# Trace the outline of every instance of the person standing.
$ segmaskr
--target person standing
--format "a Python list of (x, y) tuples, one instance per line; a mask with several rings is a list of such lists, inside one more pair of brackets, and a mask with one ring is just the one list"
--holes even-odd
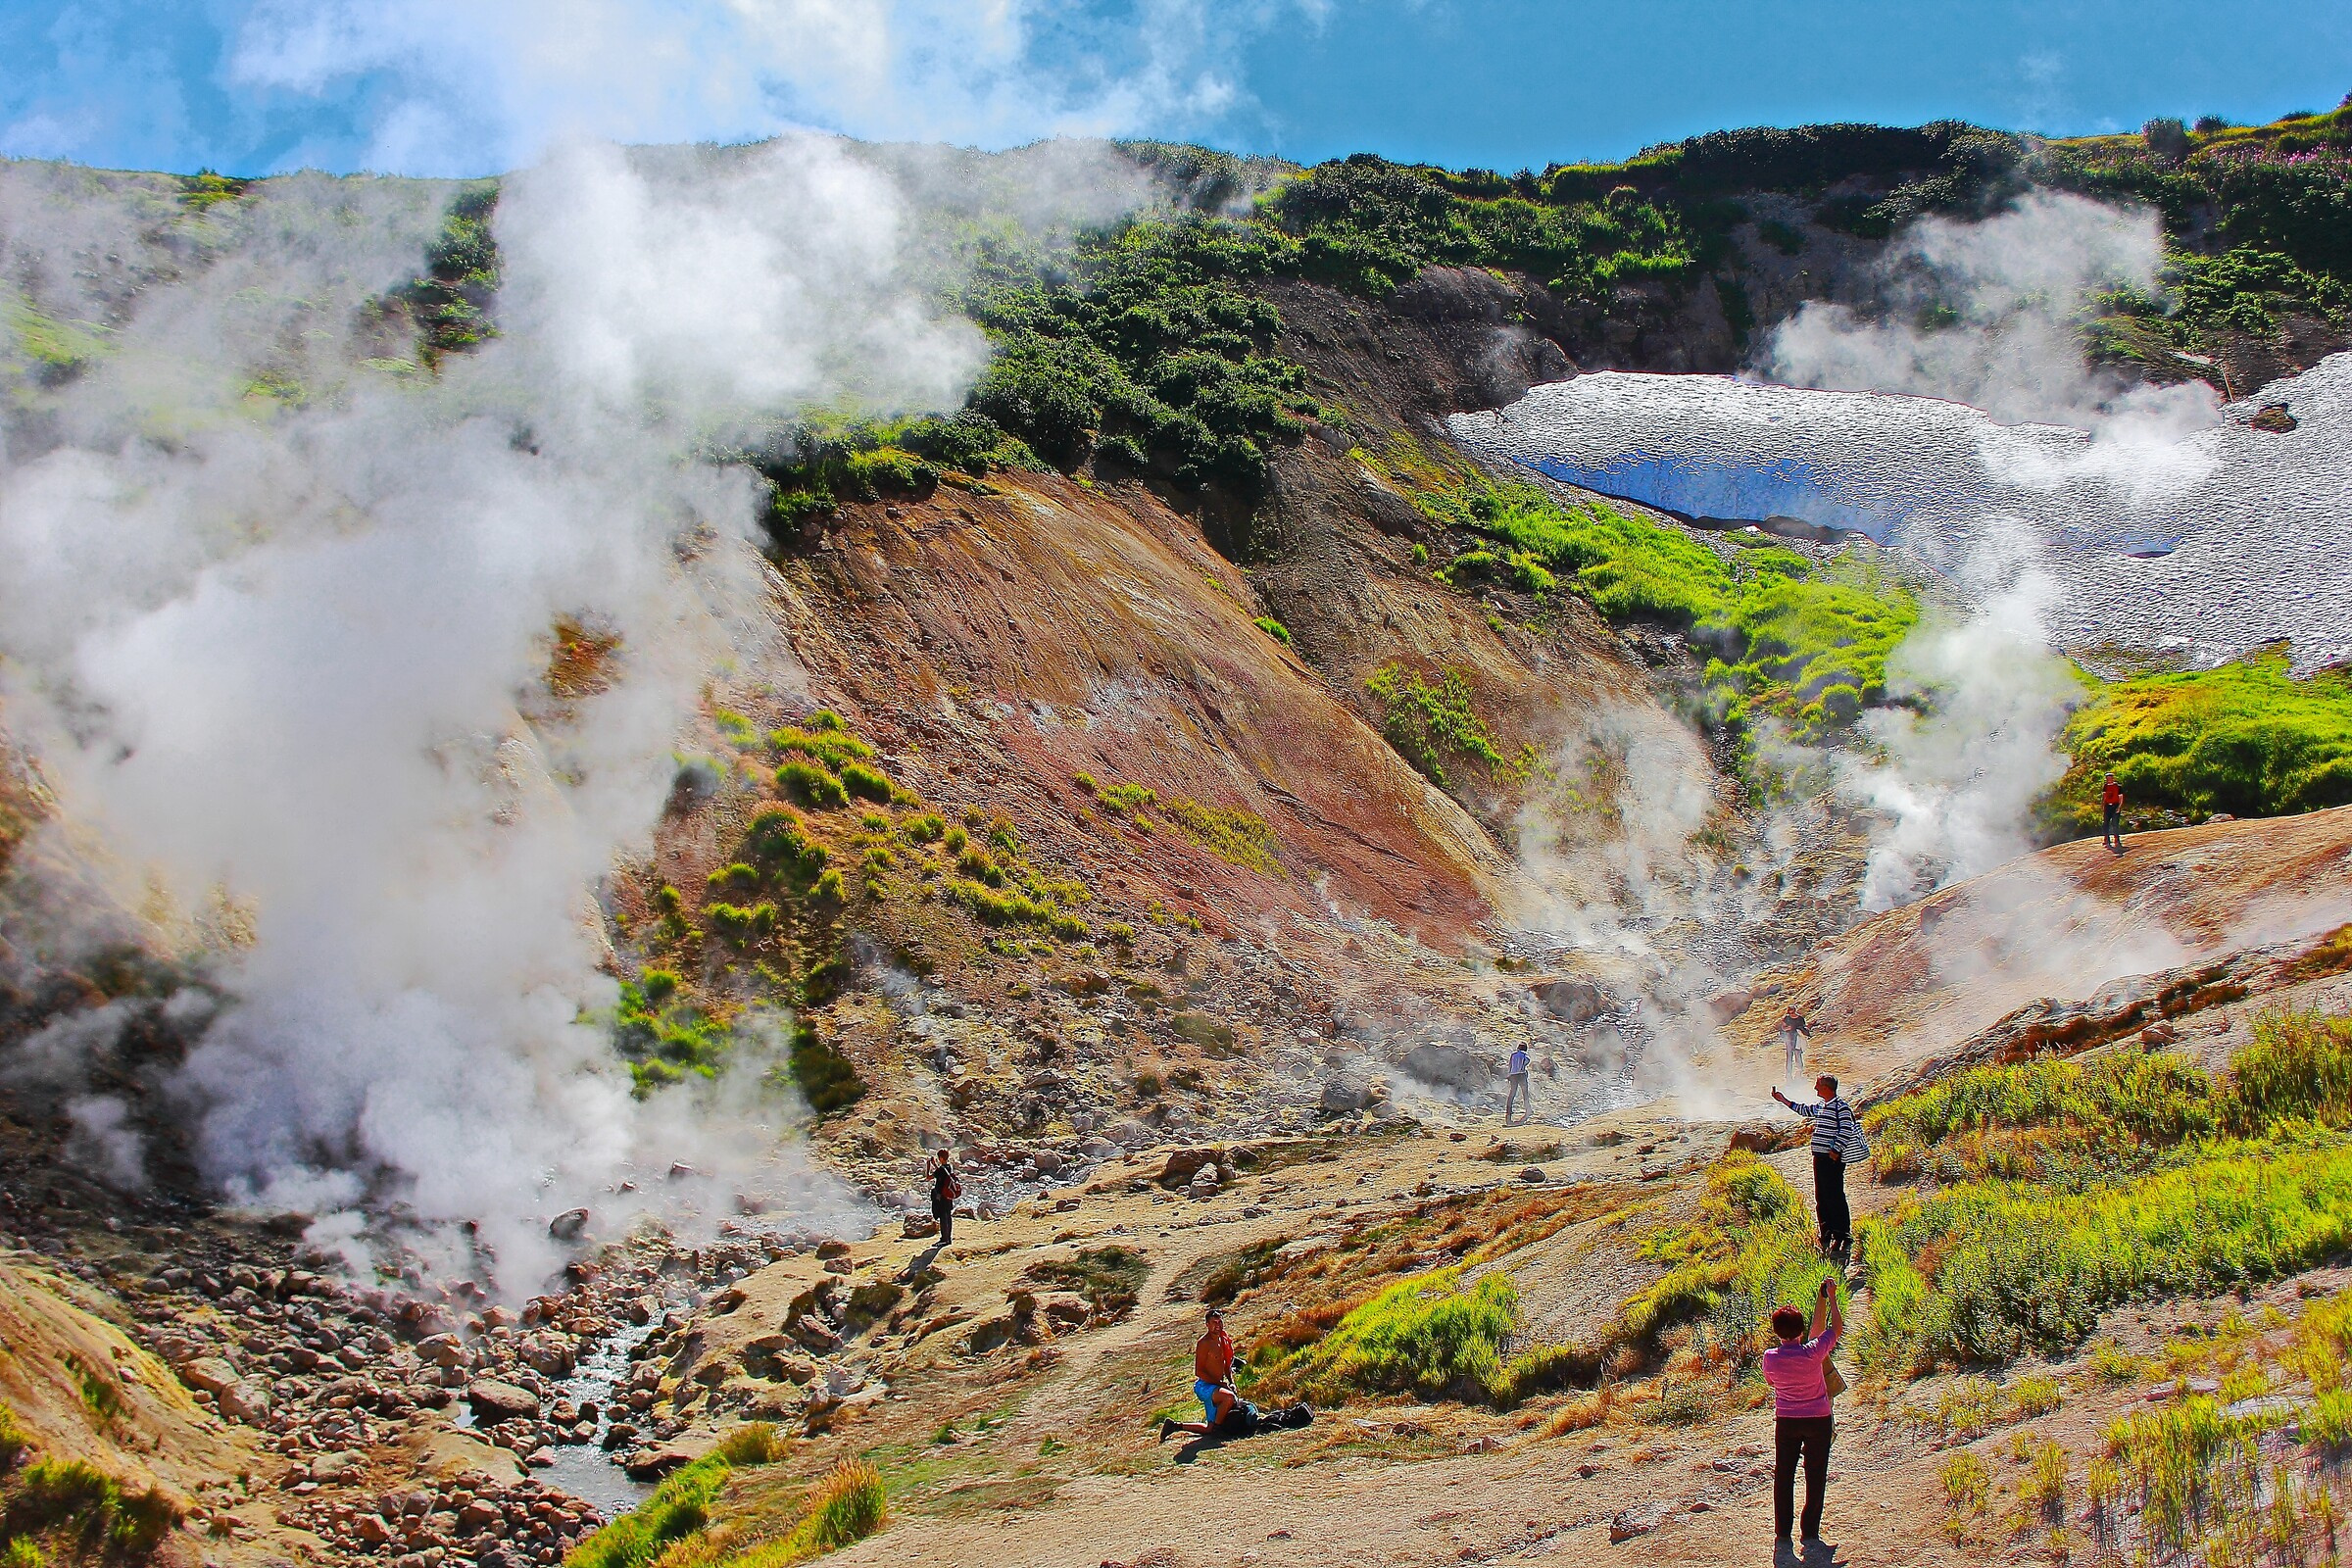
[(959, 1202), (963, 1189), (959, 1174), (954, 1166), (951, 1150), (943, 1149), (938, 1152), (930, 1175), (930, 1208), (939, 1226), (940, 1247), (952, 1246), (956, 1206)]
[(1803, 1040), (1809, 1040), (1812, 1032), (1804, 1015), (1793, 1004), (1785, 1009), (1779, 1028), (1784, 1040), (1785, 1054), (1784, 1081), (1791, 1084), (1800, 1083), (1805, 1060)]
[(1839, 1097), (1837, 1078), (1825, 1074), (1814, 1081), (1819, 1102), (1805, 1105), (1791, 1101), (1776, 1087), (1772, 1098), (1811, 1123), (1811, 1141), (1821, 1243), (1826, 1251), (1839, 1255), (1851, 1250), (1851, 1223), (1844, 1186), (1845, 1164), (1868, 1155), (1868, 1145), (1857, 1117)]
[(2109, 771), (2105, 776), (2102, 791), (2103, 822), (2102, 845), (2119, 853), (2124, 849), (2121, 816), (2123, 802), (2123, 791), (2115, 774)]
[(1779, 1343), (1762, 1354), (1764, 1376), (1775, 1397), (1774, 1509), (1777, 1544), (1788, 1547), (1794, 1509), (1794, 1478), (1801, 1458), (1805, 1479), (1805, 1498), (1801, 1517), (1802, 1541), (1809, 1547), (1819, 1543), (1834, 1427), (1829, 1359), (1843, 1328), (1835, 1278), (1822, 1280), (1809, 1321), (1796, 1305), (1783, 1305), (1772, 1314), (1771, 1326)]
[(1516, 1045), (1508, 1057), (1508, 1089), (1506, 1097), (1505, 1126), (1512, 1124), (1514, 1106), (1524, 1100), (1532, 1118), (1532, 1094), (1529, 1080), (1530, 1058), (1523, 1045)]

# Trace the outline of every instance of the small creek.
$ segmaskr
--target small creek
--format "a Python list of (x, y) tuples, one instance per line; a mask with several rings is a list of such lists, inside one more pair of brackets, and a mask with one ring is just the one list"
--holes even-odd
[[(577, 1362), (573, 1374), (556, 1384), (560, 1397), (582, 1405), (593, 1402), (598, 1412), (595, 1438), (589, 1442), (550, 1446), (537, 1456), (551, 1462), (530, 1466), (533, 1476), (595, 1506), (609, 1520), (635, 1507), (654, 1492), (652, 1485), (631, 1480), (618, 1462), (619, 1450), (607, 1450), (601, 1446), (614, 1419), (614, 1396), (631, 1375), (631, 1353), (662, 1326), (658, 1313), (643, 1324), (622, 1323), (615, 1331), (593, 1343)], [(476, 1424), (470, 1408), (460, 1399), (455, 1415), (456, 1425), (470, 1429)]]

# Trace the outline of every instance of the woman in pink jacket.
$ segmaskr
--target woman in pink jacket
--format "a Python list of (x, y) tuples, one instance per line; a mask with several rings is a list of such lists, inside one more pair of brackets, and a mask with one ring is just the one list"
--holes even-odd
[(1763, 1373), (1775, 1396), (1775, 1539), (1788, 1545), (1792, 1522), (1794, 1479), (1801, 1456), (1806, 1480), (1802, 1524), (1803, 1542), (1809, 1545), (1819, 1541), (1833, 1430), (1832, 1401), (1825, 1372), (1843, 1326), (1835, 1278), (1822, 1281), (1809, 1323), (1798, 1307), (1785, 1304), (1772, 1314), (1771, 1324), (1779, 1344), (1763, 1352)]

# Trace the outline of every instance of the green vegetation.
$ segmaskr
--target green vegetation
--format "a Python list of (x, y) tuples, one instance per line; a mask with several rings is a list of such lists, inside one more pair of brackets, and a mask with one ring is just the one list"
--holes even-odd
[(877, 754), (871, 745), (849, 731), (840, 716), (828, 710), (818, 710), (809, 715), (805, 725), (783, 727), (769, 732), (765, 741), (775, 753), (796, 753), (808, 758), (823, 767), (837, 772), (853, 762), (870, 762)]
[(1319, 1403), (1339, 1403), (1351, 1395), (1412, 1393), (1426, 1398), (1446, 1397), (1499, 1401), (1507, 1397), (1511, 1386), (1501, 1349), (1518, 1325), (1518, 1292), (1504, 1271), (1490, 1271), (1465, 1291), (1456, 1267), (1400, 1280), (1347, 1314), (1326, 1337), (1267, 1369), (1261, 1382)]
[(0, 285), (0, 324), (15, 351), (32, 362), (40, 375), (51, 378), (68, 376), (104, 352), (104, 328), (92, 322), (58, 320), (42, 313), (15, 289)]
[(797, 760), (783, 763), (774, 773), (774, 782), (779, 791), (801, 805), (822, 809), (836, 808), (847, 804), (848, 792), (842, 780), (820, 764)]
[(1398, 435), (1377, 459), (1359, 448), (1352, 454), (1366, 466), (1396, 482), (1432, 520), (1495, 542), (1458, 554), (1439, 576), (1457, 586), (1477, 577), (1501, 578), (1528, 594), (1551, 594), (1563, 583), (1613, 621), (1646, 619), (1686, 628), (1725, 652), (1706, 666), (1713, 720), (1743, 734), (1755, 714), (1770, 714), (1808, 742), (1852, 722), (1865, 708), (1886, 702), (1886, 661), (1919, 623), (1918, 600), (1869, 559), (1841, 556), (1821, 566), (1783, 546), (1748, 546), (1729, 560), (1679, 532), (1593, 499), (1565, 503), (1530, 482), (1498, 481), (1438, 460), (1410, 436)]
[(1066, 940), (1083, 940), (1089, 933), (1083, 921), (1072, 910), (1092, 898), (1083, 881), (1052, 877), (1030, 862), (1012, 820), (1002, 815), (989, 819), (986, 841), (975, 844), (963, 828), (949, 829), (942, 843), (956, 858), (956, 875), (947, 879), (944, 892), (987, 925), (1028, 924), (1045, 927)]
[(1256, 618), (1253, 623), (1275, 641), (1287, 647), (1292, 646), (1292, 635), (1286, 625), (1278, 619), (1269, 616)]
[(2030, 165), (2036, 179), (2102, 198), (2146, 203), (2160, 213), (2168, 237), (2168, 301), (2120, 293), (2104, 302), (2091, 337), (2094, 353), (2141, 364), (2161, 380), (2218, 376), (2230, 396), (2243, 396), (2254, 388), (2232, 385), (2211, 355), (2236, 335), (2275, 339), (2288, 316), (2315, 317), (2341, 324), (2352, 312), (2352, 108), (2327, 114), (2287, 117), (2265, 126), (2239, 127), (2202, 121), (2193, 131), (2160, 121), (2140, 135), (2091, 137), (2050, 144)]
[(1366, 692), (1382, 706), (1381, 733), (1399, 754), (1433, 783), (1443, 788), (1447, 781), (1445, 763), (1448, 760), (1480, 761), (1496, 782), (1513, 782), (1530, 774), (1537, 763), (1532, 747), (1523, 747), (1518, 757), (1505, 757), (1474, 710), (1468, 679), (1458, 670), (1446, 670), (1434, 687), (1419, 673), (1392, 662), (1375, 671), (1366, 681)]
[(468, 351), (498, 334), (490, 311), (502, 277), (502, 264), (491, 223), (500, 193), (496, 183), (484, 183), (464, 189), (451, 204), (438, 236), (428, 248), (424, 274), (393, 291), (387, 302), (405, 309), (417, 327), (419, 360), (431, 368), (446, 354)]
[(642, 1095), (692, 1074), (714, 1079), (733, 1039), (731, 1028), (693, 1004), (677, 998), (678, 976), (672, 971), (652, 967), (636, 981), (622, 983), (611, 1025), (616, 1050), (628, 1061), (637, 1092)]
[(564, 1568), (650, 1568), (656, 1562), (679, 1568), (784, 1568), (849, 1545), (880, 1529), (888, 1518), (880, 1473), (863, 1460), (843, 1461), (804, 1494), (796, 1493), (791, 1522), (772, 1536), (762, 1525), (757, 1487), (748, 1494), (728, 1485), (736, 1472), (758, 1470), (784, 1456), (785, 1443), (766, 1423), (748, 1423), (732, 1429), (712, 1451), (672, 1473), (647, 1500), (577, 1544), (564, 1559)]
[(2296, 680), (2283, 651), (2268, 648), (2203, 672), (2146, 675), (2100, 686), (2070, 721), (2059, 743), (2072, 755), (2072, 765), (2044, 808), (2054, 830), (2089, 833), (2100, 825), (2099, 791), (2105, 771), (2116, 772), (2131, 812), (2156, 808), (2199, 821), (2218, 811), (2243, 816), (2290, 813), (2352, 802), (2352, 671), (2338, 669)]
[(811, 1491), (800, 1520), (786, 1536), (726, 1559), (727, 1568), (785, 1568), (850, 1545), (879, 1530), (888, 1521), (888, 1503), (882, 1477), (872, 1464), (862, 1460), (843, 1460)]
[(1144, 1253), (1115, 1243), (1103, 1246), (1080, 1249), (1067, 1258), (1050, 1258), (1032, 1265), (1022, 1277), (1032, 1283), (1073, 1292), (1084, 1297), (1098, 1313), (1115, 1317), (1133, 1308), (1149, 1273), (1149, 1261)]
[(1660, 1280), (1625, 1300), (1604, 1340), (1606, 1349), (1627, 1348), (1653, 1357), (1667, 1332), (1687, 1323), (1705, 1324), (1717, 1351), (1742, 1362), (1760, 1350), (1765, 1319), (1780, 1302), (1810, 1302), (1822, 1280), (1836, 1278), (1836, 1271), (1818, 1252), (1805, 1200), (1778, 1172), (1743, 1151), (1729, 1154), (1711, 1169), (1697, 1219), (1691, 1225), (1662, 1229), (1642, 1239), (1642, 1256), (1668, 1266)]
[(711, 1518), (710, 1509), (734, 1464), (722, 1447), (672, 1472), (648, 1499), (576, 1544), (564, 1559), (565, 1568), (648, 1568), (669, 1545), (703, 1530)]
[(790, 1074), (816, 1115), (828, 1116), (848, 1107), (863, 1097), (866, 1089), (853, 1062), (819, 1035), (806, 1019), (795, 1021), (789, 1062)]
[(178, 1509), (165, 1494), (150, 1488), (134, 1491), (93, 1465), (77, 1460), (42, 1459), (26, 1467), (0, 1520), (0, 1534), (9, 1539), (46, 1538), (63, 1546), (75, 1558), (112, 1551), (140, 1556), (152, 1553), (179, 1519)]
[[(2213, 1082), (2191, 1062), (2169, 1055), (1977, 1068), (1865, 1115), (1880, 1136), (1881, 1169), (1928, 1168), (1959, 1179), (1954, 1186), (1857, 1227), (1857, 1251), (1874, 1296), (1874, 1355), (1918, 1364), (2007, 1361), (2029, 1350), (2057, 1351), (2083, 1342), (2104, 1310), (2127, 1300), (2163, 1298), (2301, 1272), (2352, 1242), (2352, 1020), (2292, 1013), (2265, 1015), (2223, 1082)], [(1927, 1144), (1954, 1146), (1923, 1157)]]

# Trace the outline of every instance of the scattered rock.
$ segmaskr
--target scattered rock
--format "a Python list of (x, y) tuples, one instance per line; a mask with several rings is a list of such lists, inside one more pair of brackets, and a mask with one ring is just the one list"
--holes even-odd
[(1609, 1541), (1614, 1544), (1651, 1533), (1665, 1518), (1668, 1505), (1655, 1502), (1625, 1508), (1612, 1515), (1608, 1525)]
[(2287, 433), (2296, 430), (2300, 424), (2284, 404), (2271, 404), (2263, 407), (2248, 421), (2251, 428), (2271, 433)]
[(903, 1234), (906, 1239), (921, 1239), (937, 1236), (940, 1227), (937, 1219), (927, 1214), (908, 1214), (903, 1222)]
[(1538, 1001), (1554, 1016), (1574, 1027), (1599, 1016), (1607, 1009), (1607, 996), (1597, 985), (1583, 980), (1562, 979), (1539, 982), (1532, 989)]
[(698, 1455), (692, 1450), (673, 1443), (639, 1449), (629, 1454), (623, 1461), (623, 1469), (630, 1479), (643, 1482), (660, 1480), (673, 1470), (693, 1461)]
[(1523, 1169), (1520, 1173), (1521, 1180), (1530, 1184), (1541, 1184), (1546, 1180), (1545, 1172), (1540, 1167), (1531, 1165)]
[(549, 1235), (556, 1240), (568, 1242), (578, 1239), (584, 1231), (590, 1217), (589, 1210), (584, 1207), (576, 1207), (559, 1214), (550, 1222)]

